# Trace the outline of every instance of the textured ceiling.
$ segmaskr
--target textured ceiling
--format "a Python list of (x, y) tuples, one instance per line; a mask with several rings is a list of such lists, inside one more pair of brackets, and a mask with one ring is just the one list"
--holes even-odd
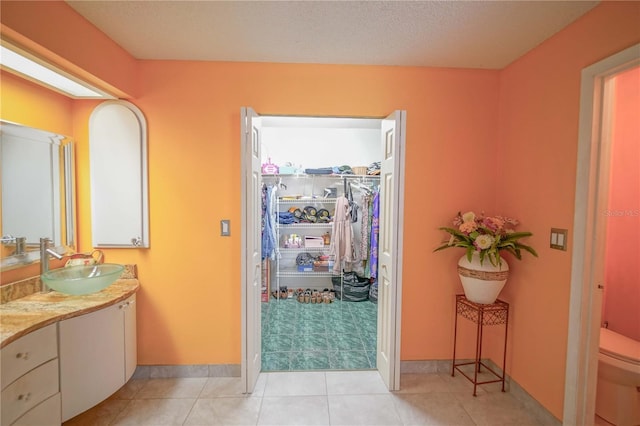
[(66, 1), (73, 8), (135, 57), (143, 59), (353, 64), (423, 66), (501, 69), (581, 16), (596, 5), (598, 1), (177, 1), (84, 1)]

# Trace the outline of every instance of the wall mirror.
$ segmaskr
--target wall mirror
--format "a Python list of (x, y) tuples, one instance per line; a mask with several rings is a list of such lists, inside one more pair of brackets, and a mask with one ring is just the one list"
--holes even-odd
[(58, 252), (76, 249), (74, 143), (69, 137), (5, 121), (0, 120), (1, 218), (0, 270), (7, 270), (19, 267), (39, 260), (39, 238), (44, 237), (51, 238)]

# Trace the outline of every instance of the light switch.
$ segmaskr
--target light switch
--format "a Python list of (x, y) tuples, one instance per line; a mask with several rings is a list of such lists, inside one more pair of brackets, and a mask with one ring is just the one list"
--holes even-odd
[(555, 228), (551, 228), (550, 243), (550, 248), (555, 249), (566, 251), (567, 249), (567, 240), (568, 230), (566, 229)]
[(230, 236), (230, 220), (221, 220), (220, 225), (221, 223), (221, 236)]

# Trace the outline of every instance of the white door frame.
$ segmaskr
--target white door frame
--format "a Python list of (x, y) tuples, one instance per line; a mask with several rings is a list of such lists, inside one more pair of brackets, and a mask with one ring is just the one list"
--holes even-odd
[(594, 420), (601, 307), (601, 283), (596, 275), (598, 265), (602, 265), (604, 252), (597, 242), (602, 241), (604, 215), (600, 208), (606, 201), (609, 165), (606, 129), (607, 112), (604, 108), (606, 96), (606, 81), (615, 74), (640, 64), (640, 44), (637, 44), (582, 70), (575, 202), (574, 213), (574, 226), (569, 315), (563, 421), (565, 425), (592, 424)]
[[(403, 234), (401, 231), (397, 236), (398, 250), (397, 248), (398, 257), (395, 289), (396, 293), (395, 308), (395, 314), (392, 318), (391, 329), (395, 330), (394, 343), (395, 344), (393, 369), (392, 376), (394, 380), (390, 386), (390, 390), (398, 390), (400, 379), (401, 323), (402, 279), (402, 260)], [(246, 357), (246, 341), (248, 332), (247, 309), (247, 275), (245, 269), (247, 262), (247, 257), (246, 249), (248, 245), (246, 239), (250, 237), (250, 233), (243, 229), (241, 240), (241, 294), (242, 305), (241, 312), (241, 340), (242, 344), (241, 369), (242, 378), (247, 377), (248, 364)], [(247, 204), (247, 192), (245, 182), (247, 164), (244, 158), (246, 154), (245, 139), (242, 134), (240, 138), (241, 148), (241, 169), (242, 183), (241, 187), (242, 223), (244, 229), (246, 222), (246, 216), (244, 209)], [(405, 147), (404, 144), (401, 148), (401, 166), (396, 177), (399, 183), (396, 205), (400, 206), (404, 205), (404, 169)], [(406, 126), (406, 112), (402, 111), (403, 118), (402, 123), (402, 128), (398, 129), (402, 134), (402, 141), (406, 142), (405, 132)], [(399, 221), (395, 224), (399, 230), (403, 230), (403, 212), (399, 212), (397, 216)], [(244, 392), (252, 392), (249, 388)], [(241, 108), (241, 114), (245, 108)]]

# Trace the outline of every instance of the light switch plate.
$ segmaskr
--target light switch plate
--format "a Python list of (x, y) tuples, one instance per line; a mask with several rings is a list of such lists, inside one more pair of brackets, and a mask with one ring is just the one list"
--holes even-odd
[(566, 251), (567, 250), (568, 230), (566, 229), (555, 228), (551, 228), (550, 241), (550, 248), (555, 249)]
[(220, 224), (221, 226), (221, 236), (230, 236), (230, 220), (221, 220)]

